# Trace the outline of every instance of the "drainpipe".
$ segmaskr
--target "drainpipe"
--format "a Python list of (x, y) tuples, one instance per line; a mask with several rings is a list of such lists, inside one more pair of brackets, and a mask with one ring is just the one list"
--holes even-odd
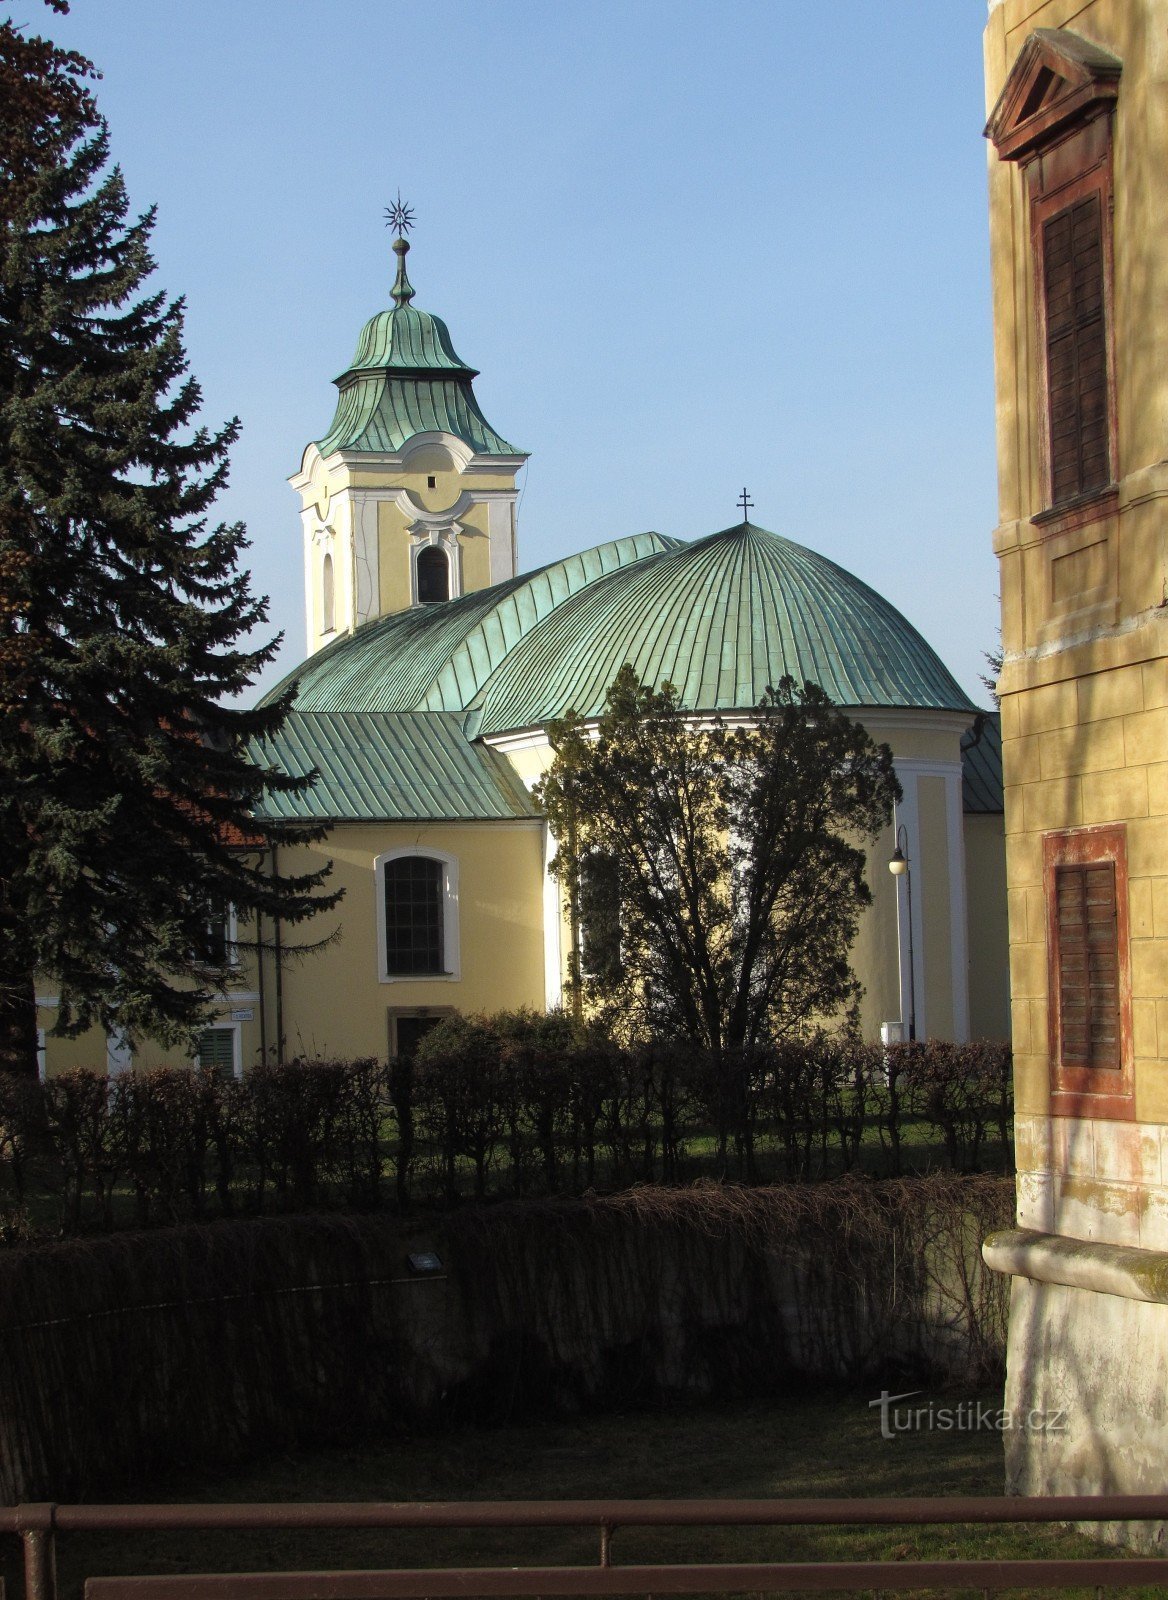
[(257, 907), (255, 915), (256, 925), (257, 982), (260, 1030), (260, 1056), (262, 1064), (267, 1064), (267, 1028), (265, 986), (265, 958), (262, 935), (262, 913)]
[[(273, 918), (274, 924), (273, 946), (275, 965), (276, 1037), (276, 1057), (278, 1065), (284, 1065), (284, 1037), (283, 1014), (282, 973), (282, 933), (281, 922), (278, 912)], [(271, 875), (274, 880), (278, 875), (278, 847), (273, 841), (272, 850), (272, 870)]]

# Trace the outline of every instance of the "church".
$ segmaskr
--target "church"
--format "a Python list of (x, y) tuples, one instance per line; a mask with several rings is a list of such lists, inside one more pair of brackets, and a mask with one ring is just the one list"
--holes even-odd
[[(520, 570), (516, 478), (528, 457), (488, 423), (473, 388), (478, 373), (458, 355), (444, 321), (414, 305), (404, 232), (392, 245), (398, 262), (391, 304), (362, 328), (326, 433), (307, 446), (291, 483), (301, 502), (308, 656), (273, 694), (296, 690), (284, 729), (255, 759), (319, 778), (308, 792), (270, 797), (273, 814), (324, 824), (328, 834), (292, 869), (329, 859), (344, 901), (305, 931), (260, 927), (258, 942), (277, 950), (255, 963), (243, 953), (249, 930), (228, 929), (240, 942), (239, 982), (201, 1042), (199, 1059), (239, 1076), (259, 1058), (394, 1056), (442, 1013), (554, 1007), (562, 1002), (572, 934), (550, 867), (556, 846), (530, 792), (551, 759), (547, 725), (568, 711), (595, 718), (624, 662), (655, 687), (669, 680), (694, 718), (747, 716), (782, 675), (816, 683), (893, 751), (904, 800), (868, 862), (874, 903), (863, 919), (852, 961), (864, 987), (862, 1021), (867, 1037), (1004, 1037), (1008, 1030), (1003, 823), (998, 722), (969, 699), (919, 632), (881, 596), (827, 558), (748, 521), (686, 539), (598, 527), (599, 543), (565, 559)], [(49, 1069), (94, 1063), (93, 1042), (48, 1039)], [(169, 1058), (145, 1041), (133, 1058), (147, 1066)], [(129, 1052), (107, 1040), (110, 1070), (128, 1066)], [(899, 843), (910, 870), (893, 877), (886, 868)], [(296, 959), (292, 939), (328, 942)]]

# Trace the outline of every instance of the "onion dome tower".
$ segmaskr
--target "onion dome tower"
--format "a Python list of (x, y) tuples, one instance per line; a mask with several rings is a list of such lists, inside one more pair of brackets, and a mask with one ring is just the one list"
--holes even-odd
[(412, 305), (416, 294), (405, 267), (413, 214), (399, 198), (387, 211), (397, 263), (391, 307), (374, 315), (362, 329), (352, 361), (335, 381), (340, 394), (328, 432), (305, 449), (300, 470), (289, 480), (302, 501), (308, 654), (376, 618), (469, 595), (516, 573), (516, 476), (528, 458), (488, 424), (472, 390), (477, 371), (459, 357), (443, 320)]

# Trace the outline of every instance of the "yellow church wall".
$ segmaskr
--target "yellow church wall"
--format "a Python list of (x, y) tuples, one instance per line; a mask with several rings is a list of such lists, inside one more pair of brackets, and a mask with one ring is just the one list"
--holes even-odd
[[(44, 1033), (46, 1076), (51, 1077), (79, 1069), (103, 1073), (107, 1071), (107, 1040), (104, 1031), (95, 1027), (74, 1038), (55, 1036), (52, 1031), (56, 1021), (56, 1007), (39, 1005), (37, 1025)], [(252, 972), (242, 963), (238, 982), (226, 996), (210, 1026), (233, 1026), (239, 1033), (239, 1063), (244, 1072), (261, 1059), (262, 1028), (259, 997), (252, 985)], [(186, 1068), (192, 1065), (192, 1055), (182, 1046), (167, 1046), (147, 1036), (135, 1041), (128, 1061), (131, 1069), (142, 1071), (158, 1068)]]
[(381, 616), (407, 609), (412, 600), (410, 567), (406, 517), (393, 501), (381, 501), (378, 505), (379, 597)]
[(460, 534), (459, 541), (462, 569), (462, 588), (464, 593), (474, 592), (489, 586), (491, 581), (490, 566), (490, 550), (488, 532), (488, 506), (481, 502), (473, 505), (459, 517), (459, 523), (475, 532)]
[[(307, 933), (289, 929), (287, 941), (325, 938), (343, 925), (344, 937), (284, 968), (282, 1004), (286, 1054), (386, 1055), (388, 1008), (455, 1008), (463, 1012), (545, 1005), (542, 917), (543, 829), (539, 823), (490, 824), (339, 825), (326, 840), (280, 859), (284, 870), (309, 870), (327, 857), (334, 861), (332, 884), (346, 891), (341, 912), (318, 918)], [(459, 979), (379, 979), (374, 860), (389, 850), (421, 846), (443, 851), (459, 859)]]
[(872, 892), (873, 903), (861, 916), (851, 955), (853, 969), (865, 987), (860, 1006), (860, 1029), (864, 1039), (878, 1040), (883, 1022), (900, 1020), (899, 973), (897, 928), (896, 881), (886, 866), (895, 848), (894, 832), (889, 825), (868, 852), (866, 879)]
[(44, 1044), (47, 1074), (52, 1075), (80, 1069), (104, 1072), (107, 1064), (105, 1036), (99, 1029), (91, 1029), (76, 1038), (54, 1037), (51, 1032), (56, 1020), (56, 1006), (37, 1005), (37, 1027), (45, 1033)]

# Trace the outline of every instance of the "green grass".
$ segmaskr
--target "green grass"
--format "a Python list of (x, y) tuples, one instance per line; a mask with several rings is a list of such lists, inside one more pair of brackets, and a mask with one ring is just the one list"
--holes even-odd
[[(777, 1401), (683, 1408), (405, 1438), (341, 1449), (287, 1455), (210, 1479), (176, 1474), (142, 1484), (121, 1500), (195, 1501), (430, 1500), (678, 1497), (683, 1498), (1000, 1494), (1003, 1485), (1002, 1438), (994, 1432), (904, 1433), (884, 1441), (869, 1396), (818, 1392)], [(58, 1553), (63, 1597), (80, 1597), (83, 1577), (91, 1574), (442, 1565), (593, 1563), (597, 1557), (596, 1535), (585, 1530), (306, 1532), (62, 1536)], [(737, 1561), (1051, 1556), (1072, 1557), (1098, 1553), (1098, 1546), (1062, 1527), (975, 1528), (625, 1530), (613, 1540), (615, 1561)], [(11, 1540), (4, 1575), (20, 1594)], [(946, 1395), (944, 1404), (975, 1397)]]

